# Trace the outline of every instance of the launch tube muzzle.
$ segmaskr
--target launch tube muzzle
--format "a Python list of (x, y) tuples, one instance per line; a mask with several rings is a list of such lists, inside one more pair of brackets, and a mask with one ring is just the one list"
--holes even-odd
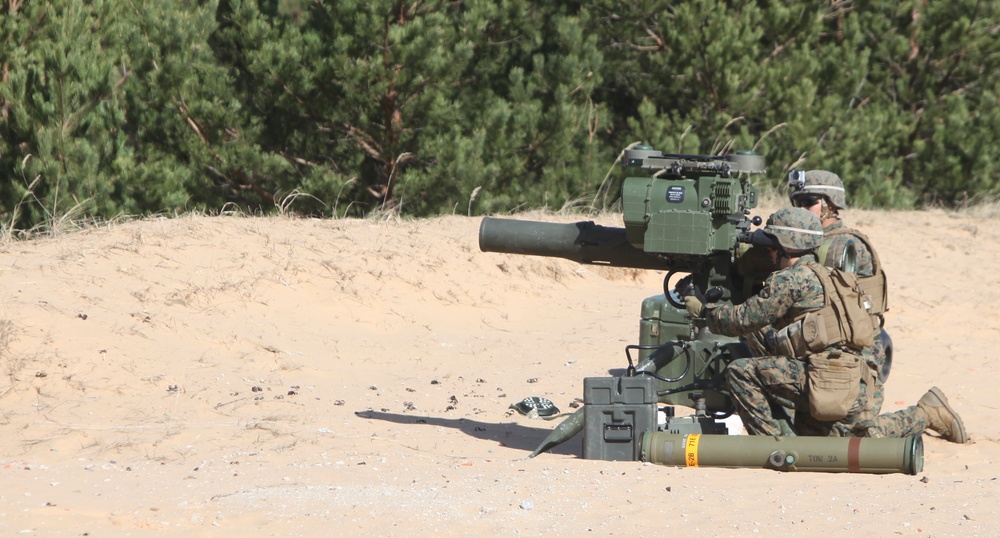
[(914, 475), (923, 470), (923, 445), (921, 436), (897, 438), (817, 437), (796, 436), (782, 437), (738, 435), (678, 434), (656, 431), (647, 431), (642, 435), (640, 461), (670, 466), (744, 468), (764, 468), (782, 471), (841, 472), (882, 474), (899, 473)]

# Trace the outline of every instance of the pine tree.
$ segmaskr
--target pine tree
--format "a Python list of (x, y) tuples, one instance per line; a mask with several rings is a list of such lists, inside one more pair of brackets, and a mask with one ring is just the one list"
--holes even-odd
[(113, 216), (236, 206), (245, 211), (293, 211), (315, 215), (365, 215), (385, 209), (417, 217), (445, 212), (491, 213), (529, 207), (584, 204), (615, 190), (604, 178), (620, 149), (640, 141), (670, 152), (701, 153), (753, 149), (768, 158), (771, 182), (778, 184), (790, 168), (834, 170), (845, 179), (854, 205), (907, 207), (926, 202), (958, 203), (1000, 190), (1000, 166), (994, 143), (1000, 130), (1000, 52), (995, 43), (1000, 4), (968, 0), (945, 3), (914, 1), (794, 2), (699, 0), (552, 2), (466, 0), (462, 2), (225, 0), (190, 3), (64, 0), (50, 3), (15, 1), (0, 4), (0, 169), (12, 180), (0, 183), (0, 222), (24, 229), (71, 215)]
[[(354, 214), (393, 207), (418, 216), (451, 210), (467, 203), (473, 191), (482, 186), (479, 211), (508, 210), (520, 204), (563, 203), (594, 175), (579, 168), (592, 138), (594, 104), (588, 99), (600, 58), (577, 18), (563, 9), (520, 2), (497, 3), (488, 1), (407, 3), (396, 1), (264, 4), (234, 0), (219, 7), (220, 30), (212, 42), (220, 58), (233, 69), (243, 99), (264, 127), (262, 146), (284, 155), (299, 173), (285, 180), (285, 189), (306, 192), (328, 209), (349, 207)], [(601, 156), (596, 159), (603, 169), (607, 161)]]
[(113, 49), (107, 46), (109, 27), (105, 22), (115, 6), (113, 1), (68, 0), (56, 3), (30, 2), (26, 4), (9, 3), (2, 23), (7, 37), (2, 58), (3, 78), (0, 82), (0, 118), (4, 147), (0, 153), (0, 168), (15, 178), (2, 191), (5, 208), (4, 220), (21, 229), (83, 213), (113, 212), (114, 183), (105, 180), (105, 170), (113, 168), (117, 150), (123, 142), (115, 128), (123, 112), (116, 97), (124, 76), (117, 67), (118, 59)]
[(790, 168), (823, 168), (839, 172), (855, 200), (863, 205), (911, 206), (918, 198), (954, 201), (964, 193), (1000, 190), (996, 162), (988, 140), (995, 139), (998, 102), (996, 28), (998, 7), (984, 2), (937, 3), (913, 2), (788, 3), (705, 0), (678, 2), (668, 0), (636, 3), (604, 2), (596, 5), (599, 34), (609, 47), (605, 85), (597, 91), (613, 111), (612, 145), (644, 140), (667, 151), (705, 152), (727, 147), (753, 147), (768, 158), (771, 181), (777, 183)]
[(195, 209), (217, 211), (231, 204), (246, 211), (271, 211), (278, 203), (275, 177), (288, 170), (285, 160), (259, 147), (258, 140), (262, 129), (246, 111), (244, 105), (233, 93), (233, 82), (225, 66), (220, 65), (208, 41), (216, 30), (214, 2), (192, 7), (170, 3), (149, 2), (129, 3), (122, 10), (117, 45), (121, 50), (123, 64), (129, 68), (129, 79), (122, 92), (127, 112), (123, 128), (129, 139), (130, 181), (124, 186), (123, 199), (129, 208), (144, 211)]

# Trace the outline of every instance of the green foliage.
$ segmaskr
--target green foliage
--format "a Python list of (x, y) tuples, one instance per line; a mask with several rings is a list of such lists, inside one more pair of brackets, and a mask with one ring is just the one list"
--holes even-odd
[(259, 140), (262, 146), (286, 157), (298, 173), (279, 186), (309, 192), (327, 208), (348, 207), (355, 213), (392, 208), (423, 215), (445, 211), (464, 203), (476, 187), (484, 188), (483, 211), (507, 210), (521, 204), (542, 205), (588, 189), (589, 165), (603, 157), (580, 162), (581, 151), (592, 150), (595, 141), (587, 139), (586, 123), (595, 106), (588, 98), (600, 66), (594, 37), (587, 37), (581, 19), (559, 7), (538, 7), (522, 2), (432, 2), (410, 5), (394, 1), (313, 3), (290, 14), (279, 5), (266, 9), (251, 1), (232, 0), (219, 8), (220, 29), (212, 44), (234, 73), (242, 100), (266, 127)]
[(767, 157), (775, 186), (791, 168), (836, 170), (845, 180), (855, 205), (910, 207), (919, 200), (954, 202), (974, 193), (999, 190), (1000, 178), (990, 141), (995, 139), (998, 84), (997, 5), (972, 1), (954, 3), (886, 2), (819, 3), (723, 2), (718, 0), (664, 1), (598, 3), (600, 33), (612, 37), (608, 64), (619, 67), (621, 74), (597, 92), (615, 111), (615, 131), (607, 139), (620, 146), (640, 139), (668, 151), (714, 152), (730, 143), (737, 148), (754, 148)]
[(71, 213), (100, 217), (193, 209), (211, 211), (234, 205), (246, 211), (276, 211), (339, 216), (389, 211), (418, 216), (452, 212), (495, 213), (540, 206), (559, 208), (592, 200), (609, 201), (622, 171), (607, 172), (622, 148), (641, 141), (668, 152), (703, 153), (755, 148), (769, 163), (768, 187), (778, 187), (788, 169), (829, 169), (842, 175), (854, 206), (914, 207), (926, 203), (955, 204), (1000, 194), (1000, 167), (995, 141), (1000, 133), (1000, 4), (973, 0), (942, 2), (861, 0), (844, 3), (696, 0), (599, 0), (587, 3), (470, 0), (411, 3), (398, 1), (212, 0), (194, 3), (64, 0), (9, 2), (0, 7), (0, 168), (10, 180), (0, 183), (0, 223), (25, 230)]
[[(0, 150), (0, 166), (12, 180), (3, 186), (3, 221), (27, 225), (44, 222), (86, 203), (88, 210), (99, 213), (114, 208), (114, 187), (104, 180), (105, 174), (113, 172), (115, 153), (121, 142), (115, 131), (123, 112), (116, 101), (115, 52), (106, 46), (109, 28), (102, 23), (115, 7), (106, 1), (85, 2), (78, 0), (50, 4), (34, 2), (2, 17), (6, 41), (0, 61), (4, 78), (0, 83), (0, 99), (3, 146)], [(16, 215), (12, 203), (26, 199), (40, 202), (20, 206)]]
[(274, 177), (288, 168), (285, 161), (259, 147), (257, 143), (261, 130), (258, 119), (245, 113), (243, 103), (232, 94), (232, 82), (227, 70), (219, 64), (208, 42), (216, 29), (213, 2), (200, 7), (178, 8), (169, 3), (129, 3), (126, 11), (132, 22), (123, 26), (119, 35), (123, 59), (130, 67), (129, 80), (122, 90), (128, 112), (123, 126), (136, 151), (130, 155), (135, 167), (128, 185), (123, 188), (131, 210), (148, 211), (193, 209), (210, 210), (232, 203), (250, 210), (274, 208)]

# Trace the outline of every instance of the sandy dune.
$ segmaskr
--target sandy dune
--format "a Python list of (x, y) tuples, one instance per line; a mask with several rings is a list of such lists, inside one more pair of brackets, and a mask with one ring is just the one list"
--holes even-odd
[[(961, 413), (974, 442), (959, 446), (925, 434), (924, 471), (915, 476), (775, 472), (761, 469), (678, 468), (638, 463), (583, 460), (579, 437), (535, 459), (524, 460), (556, 423), (514, 414), (507, 406), (527, 396), (545, 396), (566, 412), (582, 392), (582, 378), (620, 373), (626, 365), (624, 345), (635, 342), (640, 301), (660, 290), (662, 273), (580, 266), (568, 261), (479, 252), (477, 237), (480, 219), (454, 216), (421, 221), (206, 217), (135, 221), (0, 247), (0, 535), (77, 536), (251, 536), (560, 535), (692, 532), (714, 536), (781, 535), (994, 536), (1000, 526), (1000, 439), (997, 341), (1000, 333), (1000, 222), (943, 212), (848, 212), (848, 222), (866, 231), (878, 247), (890, 279), (889, 327), (897, 350), (884, 411), (912, 405), (932, 384), (941, 387)], [(533, 214), (536, 219), (570, 222), (581, 218)], [(620, 227), (620, 218), (610, 214), (596, 221)]]

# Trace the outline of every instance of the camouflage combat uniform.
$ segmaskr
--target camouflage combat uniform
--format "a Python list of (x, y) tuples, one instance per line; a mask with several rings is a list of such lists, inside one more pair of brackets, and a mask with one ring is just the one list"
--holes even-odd
[[(863, 234), (844, 225), (839, 216), (839, 210), (847, 209), (846, 192), (842, 179), (835, 173), (823, 170), (811, 170), (804, 172), (793, 171), (789, 176), (789, 198), (793, 205), (800, 201), (822, 199), (826, 204), (820, 209), (822, 222), (829, 218), (836, 218), (833, 223), (823, 228), (825, 234), (821, 245), (817, 252), (821, 264), (846, 270), (852, 270), (861, 277), (866, 277), (874, 286), (880, 281), (882, 285), (882, 293), (871, 290), (877, 297), (872, 296), (881, 327), (884, 323), (882, 311), (886, 306), (884, 293), (886, 292), (884, 274), (880, 273), (876, 279), (869, 278), (876, 275), (876, 263), (877, 257), (871, 249), (870, 244)], [(879, 373), (878, 390), (882, 390), (882, 384), (889, 374), (888, 337), (880, 327), (875, 336), (875, 343), (872, 349), (873, 362), (871, 366)], [(855, 253), (854, 267), (847, 266), (845, 257), (849, 249)], [(877, 270), (881, 271), (880, 263)]]
[[(857, 330), (867, 330), (858, 324), (872, 321), (860, 304), (851, 306), (838, 286), (817, 262), (815, 252), (826, 236), (818, 218), (806, 208), (782, 208), (770, 216), (765, 227), (750, 234), (750, 243), (772, 251), (781, 260), (794, 260), (789, 266), (769, 274), (759, 292), (740, 304), (709, 307), (696, 289), (685, 294), (685, 308), (692, 317), (705, 319), (708, 329), (718, 334), (730, 336), (747, 336), (770, 326), (774, 341), (762, 349), (785, 350), (786, 355), (771, 353), (732, 361), (724, 371), (729, 391), (748, 433), (758, 435), (792, 435), (898, 437), (922, 434), (925, 429), (934, 430), (950, 441), (964, 444), (969, 439), (960, 418), (938, 387), (932, 387), (915, 405), (898, 412), (878, 415), (883, 397), (870, 340)], [(862, 360), (854, 402), (825, 402), (820, 413), (841, 417), (836, 420), (820, 420), (815, 417), (818, 394), (808, 394), (810, 378), (806, 366), (821, 368), (832, 359), (842, 360), (846, 353)], [(815, 355), (815, 348), (802, 349), (795, 345), (795, 337), (802, 343), (810, 342), (804, 334), (807, 315), (817, 311), (836, 312), (840, 334), (822, 337), (824, 342), (836, 342)], [(833, 294), (838, 296), (839, 310), (833, 308)], [(792, 329), (797, 327), (800, 336), (792, 337)], [(837, 286), (836, 290), (823, 289), (826, 285)], [(835, 398), (836, 390), (828, 396)]]
[[(842, 256), (851, 246), (856, 253), (856, 273), (862, 277), (871, 277), (875, 274), (874, 255), (860, 232), (846, 227), (840, 219), (838, 211), (847, 208), (846, 192), (842, 179), (835, 173), (823, 170), (811, 170), (801, 173), (794, 171), (790, 174), (790, 187), (789, 198), (793, 203), (800, 197), (818, 196), (823, 198), (828, 206), (824, 211), (823, 216), (837, 218), (835, 222), (823, 228), (824, 234), (823, 243), (819, 250), (820, 256), (819, 262), (830, 267), (840, 265), (833, 260), (840, 260)], [(881, 372), (887, 360), (886, 344), (879, 330), (872, 352), (873, 366), (877, 372)], [(883, 375), (888, 375), (887, 370)]]
[[(903, 410), (876, 416), (865, 433), (857, 432), (862, 436), (896, 438), (922, 434), (929, 426), (925, 416), (915, 404)], [(852, 244), (857, 252), (857, 275), (870, 278), (874, 273), (873, 257), (865, 243), (851, 232), (824, 236), (824, 244), (829, 238), (831, 251), (838, 252)], [(886, 351), (882, 337), (876, 337), (872, 352), (872, 367), (877, 371), (881, 371), (886, 359)], [(875, 390), (879, 407), (884, 399), (882, 381), (877, 379)], [(843, 222), (839, 220), (823, 229), (827, 234), (832, 230), (844, 227)], [(876, 413), (880, 412), (880, 407), (872, 410)]]
[[(867, 390), (873, 376), (863, 376), (863, 387), (847, 416), (835, 422), (818, 421), (810, 415), (806, 392), (806, 362), (783, 356), (764, 356), (733, 361), (726, 369), (727, 383), (744, 425), (750, 434), (773, 435), (863, 436), (881, 405), (882, 391)], [(726, 305), (706, 310), (704, 314), (710, 330), (718, 334), (732, 336), (746, 335), (769, 325), (779, 331), (801, 314), (820, 309), (825, 304), (822, 284), (810, 266), (816, 263), (813, 254), (807, 254), (785, 269), (776, 271), (769, 276), (760, 292), (740, 305)], [(866, 364), (872, 364), (871, 349), (861, 352)], [(783, 418), (791, 425), (792, 432), (784, 431)]]
[[(896, 438), (922, 434), (929, 426), (925, 413), (920, 412), (919, 407), (915, 405), (896, 412), (878, 415), (868, 425), (867, 430), (857, 429), (854, 434), (863, 436)], [(828, 250), (834, 252), (842, 252), (852, 244), (857, 254), (857, 275), (868, 278), (874, 274), (873, 255), (864, 241), (857, 237), (850, 228), (848, 233), (830, 234), (830, 231), (844, 227), (842, 220), (838, 220), (825, 228), (824, 245), (829, 242)], [(880, 371), (886, 361), (886, 351), (882, 337), (876, 337), (871, 356), (873, 362), (869, 365), (876, 371)], [(873, 413), (878, 413), (883, 399), (884, 401), (882, 380), (877, 380), (874, 387), (876, 394), (871, 403), (878, 402), (879, 408), (873, 409)]]
[(875, 417), (864, 431), (859, 430), (856, 432), (859, 436), (872, 437), (899, 438), (915, 435), (920, 435), (931, 426), (926, 416), (916, 404), (895, 412), (882, 414)]

